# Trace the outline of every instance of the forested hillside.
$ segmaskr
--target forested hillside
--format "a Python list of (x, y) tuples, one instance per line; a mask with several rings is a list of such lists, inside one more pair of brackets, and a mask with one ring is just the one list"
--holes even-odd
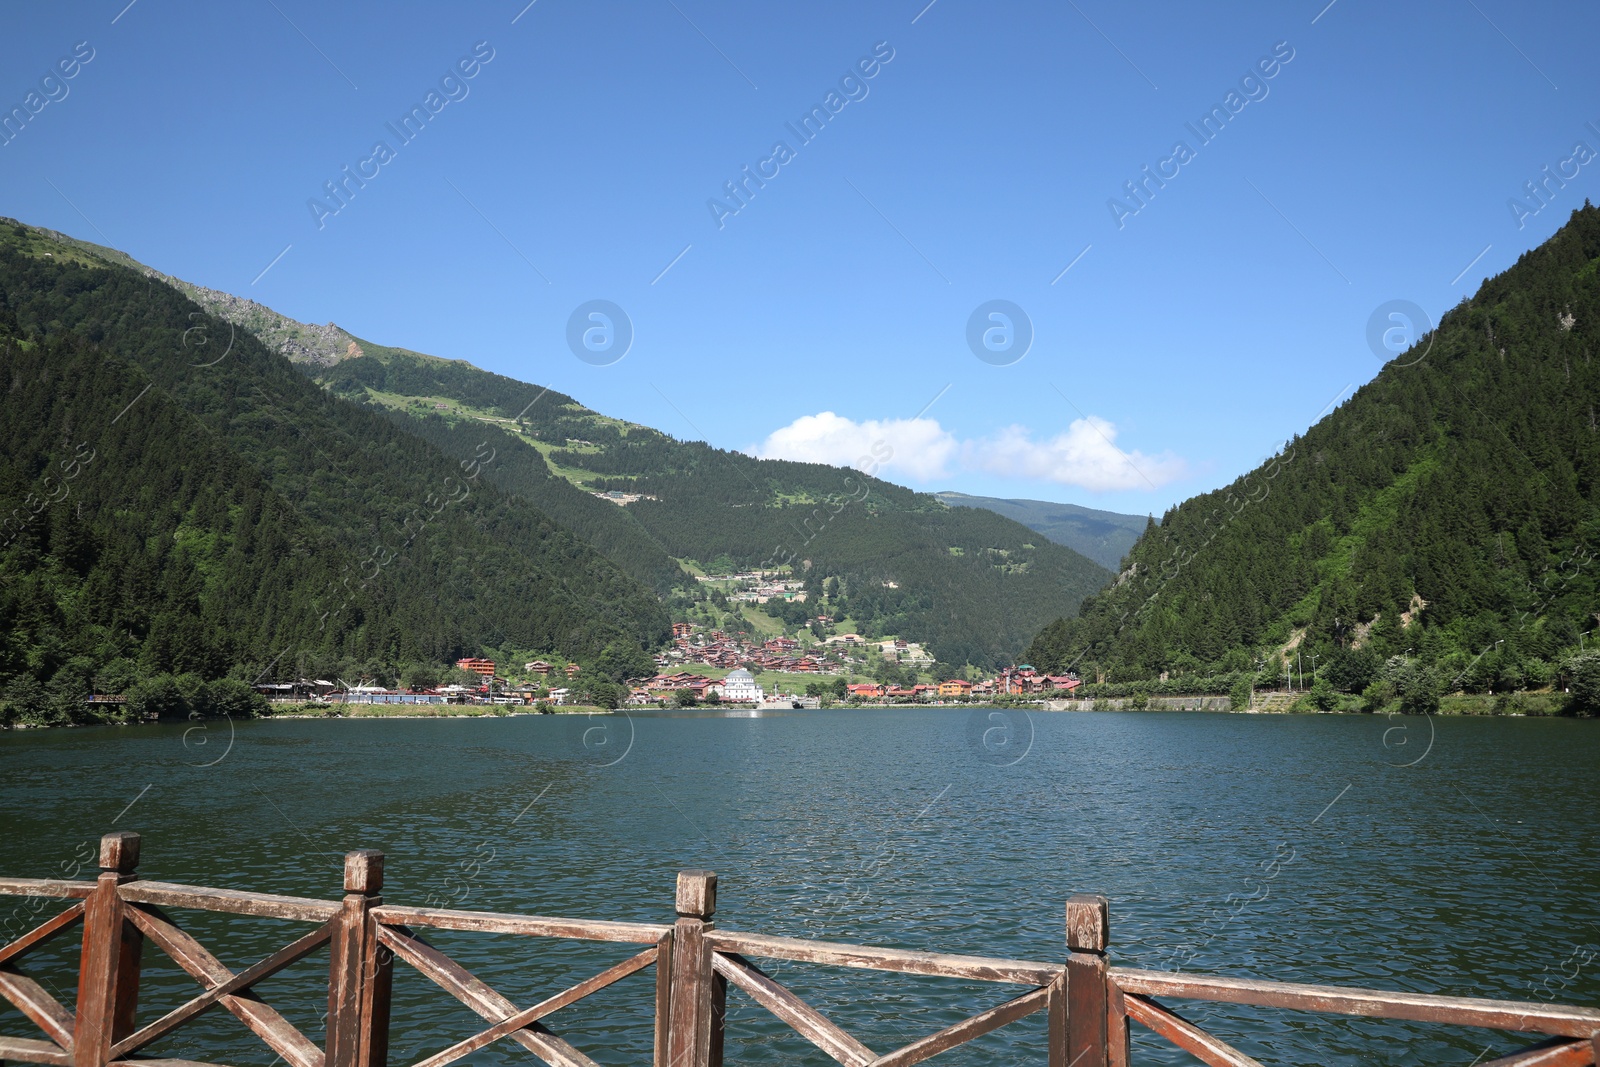
[(245, 331), (235, 332), (166, 284), (11, 223), (0, 224), (0, 363), (8, 394), (0, 419), (0, 577), (0, 672), (9, 708), (69, 710), (92, 689), (119, 691), (143, 676), (184, 673), (199, 679), (250, 678), (286, 657), (316, 670), (448, 659), (492, 645), (557, 651), (625, 673), (649, 664), (641, 650), (664, 641), (668, 618), (658, 599), (597, 552), (517, 495), (503, 493), (484, 476), (498, 461), (491, 443), (475, 442), (471, 458), (460, 462), (382, 416), (331, 396)]
[[(829, 604), (868, 632), (896, 634), (925, 643), (943, 662), (991, 667), (1012, 662), (1033, 633), (1059, 610), (1109, 581), (1111, 574), (1087, 558), (997, 514), (976, 508), (950, 508), (935, 498), (850, 470), (815, 464), (760, 460), (605, 417), (566, 396), (470, 366), (362, 341), (363, 356), (312, 370), (332, 393), (383, 408), (414, 431), (459, 456), (478, 439), (492, 440), (502, 459), (487, 476), (509, 492), (521, 493), (590, 539), (622, 566), (661, 585), (674, 579), (663, 560), (719, 560), (740, 568), (791, 565), (818, 596), (830, 577), (841, 594)], [(600, 501), (591, 493), (612, 490), (643, 497), (623, 507)]]
[[(617, 585), (603, 558), (674, 605), (704, 596), (678, 559), (745, 568), (791, 566), (818, 598), (830, 577), (828, 608), (871, 634), (892, 633), (925, 643), (943, 662), (993, 667), (1012, 661), (1042, 624), (1112, 578), (1094, 562), (990, 511), (947, 507), (935, 498), (842, 468), (755, 459), (603, 416), (564, 395), (450, 360), (368, 342), (336, 327), (304, 325), (255, 303), (156, 273), (118, 252), (49, 232), (17, 227), (8, 239), (29, 271), (100, 271), (173, 303), (162, 340), (138, 339), (140, 367), (160, 368), (160, 387), (207, 423), (311, 524), (362, 559), (385, 559), (395, 545), (364, 543), (437, 488), (413, 467), (447, 458), (474, 474), (470, 506), (452, 506), (424, 529), (432, 549), (413, 546), (424, 586), (452, 585), (482, 624), (452, 637), (453, 613), (428, 613), (412, 602), (392, 608), (420, 616), (380, 639), (369, 625), (360, 628), (363, 655), (433, 655), (459, 644), (552, 648), (556, 634), (571, 634), (569, 655), (608, 642), (586, 634), (579, 616), (592, 615), (647, 646), (664, 633), (666, 610)], [(10, 282), (26, 333), (87, 336), (107, 350), (133, 341), (94, 297), (63, 299), (56, 275), (34, 274)], [(441, 552), (478, 560), (491, 579), (513, 566), (503, 550), (525, 540), (538, 545), (524, 561), (541, 576), (599, 583), (592, 612), (565, 607), (560, 587), (514, 595), (505, 581), (466, 591), (474, 577), (446, 568)], [(510, 510), (500, 521), (534, 526), (486, 532), (479, 508)], [(595, 496), (604, 489), (644, 495), (624, 508)]]
[(1041, 632), (1027, 655), (1035, 665), (1106, 672), (1123, 681), (1167, 671), (1189, 673), (1261, 668), (1264, 678), (1277, 678), (1283, 652), (1322, 663), (1321, 676), (1351, 692), (1383, 679), (1421, 693), (1548, 685), (1600, 619), (1595, 556), (1600, 547), (1600, 362), (1595, 361), (1600, 325), (1600, 211), (1586, 203), (1560, 232), (1444, 316), (1437, 329), (1268, 463), (1225, 488), (1182, 503), (1144, 533), (1115, 585), (1083, 601), (1080, 617), (1059, 620)]
[[(1059, 612), (1062, 600), (1074, 602), (1109, 581), (1112, 574), (1092, 561), (994, 513), (944, 506), (934, 498), (840, 468), (757, 460), (600, 415), (565, 395), (451, 360), (367, 341), (331, 323), (316, 326), (298, 322), (262, 305), (152, 271), (114, 250), (45, 232), (91, 261), (125, 263), (173, 286), (294, 363), (336, 395), (377, 411), (457, 460), (471, 463), (480, 450), (494, 450), (496, 463), (482, 467), (483, 480), (534, 505), (681, 610), (703, 593), (677, 560), (746, 568), (790, 564), (819, 596), (827, 578), (835, 578), (827, 608), (873, 634), (892, 633), (928, 644), (944, 662), (990, 667), (1013, 661), (1036, 630)], [(653, 497), (620, 507), (593, 495), (607, 489)]]

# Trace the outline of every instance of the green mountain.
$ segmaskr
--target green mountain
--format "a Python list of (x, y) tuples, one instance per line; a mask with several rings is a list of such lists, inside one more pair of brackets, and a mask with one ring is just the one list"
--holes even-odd
[(1118, 570), (1124, 557), (1147, 525), (1147, 516), (1137, 516), (1092, 509), (1069, 503), (1021, 499), (1006, 499), (971, 495), (950, 491), (933, 494), (949, 506), (983, 508), (1014, 520), (1114, 571)]
[(446, 660), (490, 647), (559, 651), (616, 677), (639, 669), (668, 633), (668, 615), (656, 595), (520, 495), (502, 490), (487, 476), (497, 466), (492, 446), (457, 458), (376, 412), (330, 395), (246, 330), (237, 331), (125, 256), (0, 220), (0, 353), (8, 394), (0, 418), (0, 663), (8, 707), (66, 712), (92, 688), (119, 690), (139, 678), (161, 674), (253, 677), (262, 670), (360, 671), (364, 665)]
[[(649, 584), (680, 610), (704, 594), (678, 561), (739, 568), (791, 566), (809, 585), (808, 606), (791, 605), (784, 621), (801, 624), (829, 590), (826, 608), (870, 634), (896, 634), (925, 643), (942, 661), (993, 667), (1013, 660), (1035, 631), (1058, 613), (1062, 599), (1077, 600), (1110, 581), (1110, 571), (1004, 517), (977, 509), (949, 508), (935, 498), (842, 468), (756, 459), (601, 415), (568, 396), (450, 360), (366, 341), (334, 326), (309, 327), (255, 303), (190, 285), (187, 291), (217, 314), (260, 336), (336, 396), (365, 406), (459, 460), (490, 448), (498, 458), (483, 476), (504, 492), (520, 496), (581, 536), (632, 576)], [(623, 494), (624, 506), (599, 496), (605, 492)]]
[[(488, 647), (555, 650), (618, 676), (664, 638), (666, 614), (715, 597), (692, 579), (692, 567), (789, 567), (808, 584), (808, 603), (770, 607), (792, 627), (822, 606), (868, 634), (895, 633), (923, 642), (943, 661), (991, 666), (1012, 661), (1038, 627), (1112, 578), (1109, 571), (997, 514), (946, 506), (933, 497), (839, 468), (756, 459), (606, 417), (564, 395), (450, 360), (368, 342), (336, 326), (301, 324), (259, 304), (163, 275), (116, 251), (8, 222), (0, 226), (6, 316), (17, 353), (74, 345), (156, 387), (148, 397), (188, 412), (238, 470), (248, 469), (318, 547), (300, 550), (359, 592), (330, 597), (313, 579), (289, 579), (279, 597), (320, 623), (312, 637), (283, 617), (237, 614), (256, 573), (247, 566), (216, 567), (202, 600), (215, 617), (203, 627), (203, 654), (172, 660), (147, 650), (148, 621), (124, 630), (132, 644), (101, 655), (70, 641), (44, 657), (36, 630), (18, 631), (0, 654), (0, 672), (48, 685), (58, 664), (76, 656), (82, 674), (113, 658), (149, 670), (217, 674), (291, 646), (301, 654), (392, 666), (410, 658), (439, 660)], [(16, 427), (31, 434), (5, 453), (21, 498), (56, 454), (44, 427)], [(101, 465), (115, 476), (84, 506), (97, 523), (131, 485), (171, 483), (180, 476)], [(53, 560), (47, 540), (35, 556), (7, 563), (7, 575), (37, 577)], [(202, 529), (213, 555), (231, 545), (215, 522)], [(188, 453), (187, 445), (156, 451), (158, 467)], [(53, 592), (58, 631), (71, 590)], [(165, 552), (154, 559), (160, 574), (182, 565)], [(197, 500), (224, 487), (219, 482), (196, 488)], [(126, 518), (153, 521), (136, 508), (121, 507)], [(625, 507), (600, 494), (625, 493)], [(146, 612), (167, 617), (165, 601)], [(346, 606), (322, 621), (334, 600)], [(135, 538), (137, 521), (118, 536)]]
[(1218, 491), (1188, 500), (1144, 533), (1114, 585), (1084, 601), (1079, 618), (1059, 620), (1041, 631), (1027, 655), (1036, 666), (1111, 669), (1120, 681), (1175, 672), (1254, 668), (1292, 646), (1301, 659), (1318, 656), (1330, 681), (1355, 691), (1401, 664), (1422, 690), (1543, 685), (1596, 622), (1600, 540), (1600, 361), (1600, 211), (1586, 203), (1557, 234), (1447, 313), (1434, 331), (1266, 464)]

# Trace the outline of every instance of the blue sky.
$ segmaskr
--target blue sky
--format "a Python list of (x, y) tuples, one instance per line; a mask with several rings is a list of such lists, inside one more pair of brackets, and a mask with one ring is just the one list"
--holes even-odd
[[(1434, 318), (1541, 241), (1600, 187), (1600, 161), (1574, 161), (1576, 142), (1600, 152), (1599, 68), (1591, 55), (1600, 23), (1594, 4), (1453, 0), (1395, 5), (1368, 0), (1182, 5), (1102, 0), (993, 4), (956, 0), (774, 6), (706, 0), (547, 0), (439, 5), (253, 0), (210, 6), (120, 0), (18, 8), (0, 42), (0, 104), (38, 109), (0, 148), (0, 213), (113, 245), (158, 268), (378, 342), (444, 355), (558, 389), (603, 412), (725, 447), (844, 463), (876, 454), (884, 476), (919, 488), (1053, 499), (1142, 514), (1232, 480), (1379, 370), (1366, 336), (1375, 309), (1408, 300)], [(592, 299), (623, 308), (635, 336), (624, 359), (578, 359), (567, 343), (569, 317)], [(994, 299), (1022, 309), (1034, 337), (1025, 356), (973, 352), (968, 319)], [(408, 144), (389, 127), (434, 91), (434, 111)], [(723, 191), (748, 166), (771, 176), (740, 205)], [(336, 203), (323, 189), (347, 167), (373, 175)], [(1566, 162), (1569, 179), (1535, 202), (1523, 186)], [(1140, 203), (1123, 191), (1147, 167), (1170, 176)], [(807, 143), (789, 127), (818, 105), (829, 119)], [(93, 58), (40, 85), (84, 41)], [(1221, 106), (1208, 143), (1187, 126)]]

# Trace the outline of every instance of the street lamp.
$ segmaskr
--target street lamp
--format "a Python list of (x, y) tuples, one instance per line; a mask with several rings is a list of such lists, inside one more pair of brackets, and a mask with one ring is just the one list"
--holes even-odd
[(1316, 680), (1316, 662), (1319, 657), (1314, 654), (1309, 657), (1312, 661), (1313, 667), (1313, 688)]

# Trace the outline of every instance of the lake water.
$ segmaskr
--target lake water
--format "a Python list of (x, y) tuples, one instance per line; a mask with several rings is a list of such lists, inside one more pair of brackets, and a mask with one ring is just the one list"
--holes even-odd
[[(1525, 1000), (1600, 1001), (1600, 723), (1548, 720), (1104, 713), (1001, 715), (957, 709), (889, 709), (736, 715), (695, 713), (467, 720), (287, 721), (0, 734), (0, 874), (43, 877), (71, 870), (104, 831), (142, 832), (144, 878), (337, 899), (342, 853), (367, 846), (387, 853), (387, 902), (670, 923), (675, 871), (700, 866), (720, 873), (719, 924), (725, 928), (984, 955), (1061, 960), (1063, 900), (1076, 891), (1109, 896), (1115, 964)], [(1519, 1046), (1518, 1038), (1487, 1032), (1172, 1002), (1168, 1004), (1267, 1063), (1473, 1063)], [(773, 963), (779, 978), (880, 1053), (1012, 996), (1014, 988)], [(454, 934), (429, 937), (521, 1005), (629, 955), (633, 949)], [(648, 971), (546, 1021), (602, 1063), (648, 1063), (652, 982)], [(391, 1065), (409, 1064), (484, 1025), (404, 964), (397, 966)], [(730, 991), (728, 1063), (832, 1062), (738, 994)], [(236, 969), (289, 942), (304, 926), (182, 911), (175, 917)], [(273, 1058), (226, 1012), (213, 1012), (146, 1053), (266, 1067)], [(257, 989), (319, 1041), (326, 964), (321, 952)], [(938, 1063), (1044, 1063), (1042, 1014), (937, 1059)], [(199, 989), (147, 946), (140, 1020), (149, 1021)], [(70, 943), (27, 961), (72, 1002)], [(1135, 1027), (1136, 1063), (1192, 1063)], [(469, 1058), (475, 1064), (532, 1063), (523, 1050), (502, 1042)], [(0, 1033), (38, 1036), (18, 1012), (5, 1009)], [(32, 915), (18, 898), (0, 898), (0, 916), (18, 923)]]

